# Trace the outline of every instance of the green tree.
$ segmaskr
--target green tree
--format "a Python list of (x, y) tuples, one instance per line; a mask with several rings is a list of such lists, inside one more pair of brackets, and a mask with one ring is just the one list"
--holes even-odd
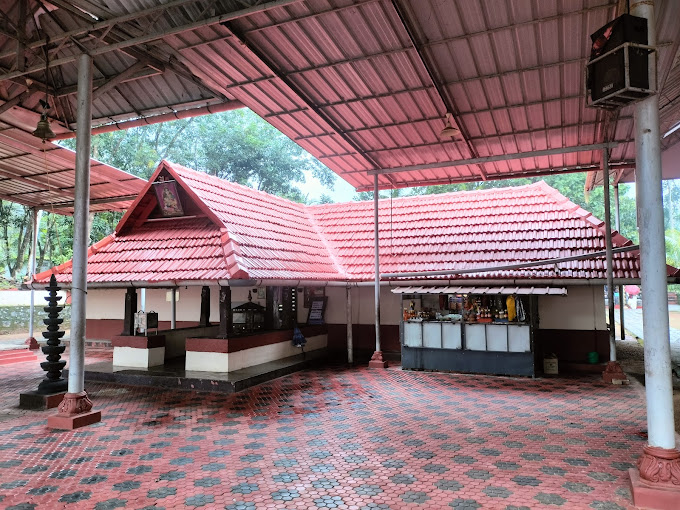
[(30, 250), (32, 233), (32, 209), (8, 201), (0, 200), (0, 241), (2, 248), (2, 263), (6, 275), (11, 281), (19, 283), (26, 272), (26, 261)]
[(680, 230), (674, 229), (669, 229), (665, 231), (666, 257), (667, 263), (675, 267), (680, 267)]

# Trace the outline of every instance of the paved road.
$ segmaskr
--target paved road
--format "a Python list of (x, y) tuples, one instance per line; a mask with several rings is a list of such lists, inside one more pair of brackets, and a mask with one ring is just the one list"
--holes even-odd
[[(634, 310), (630, 309), (624, 309), (624, 327), (628, 332), (637, 337), (644, 340), (643, 329), (642, 309), (638, 309)], [(680, 329), (670, 328), (671, 356), (672, 359), (676, 364), (680, 364)], [(680, 311), (680, 306), (676, 305), (669, 305), (669, 311)], [(620, 318), (618, 309), (616, 310), (615, 317), (616, 322), (618, 323)]]

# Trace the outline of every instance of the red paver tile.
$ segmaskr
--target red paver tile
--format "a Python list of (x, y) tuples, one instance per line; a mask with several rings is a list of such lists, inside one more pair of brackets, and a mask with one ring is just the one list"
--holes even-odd
[[(334, 367), (295, 373), (235, 395), (211, 394), (97, 384), (86, 384), (96, 409), (102, 410), (102, 423), (71, 432), (47, 430), (46, 419), (53, 411), (17, 411), (18, 393), (35, 388), (44, 374), (38, 365), (19, 364), (8, 366), (2, 374), (3, 419), (0, 423), (0, 502), (4, 508), (117, 508), (218, 508), (241, 509), (287, 508), (426, 509), (457, 508), (632, 508), (626, 469), (633, 465), (645, 442), (639, 433), (646, 426), (644, 400), (635, 386), (606, 386), (595, 377), (538, 380), (412, 372), (393, 368), (383, 371)], [(110, 358), (110, 351), (90, 352), (87, 357)]]

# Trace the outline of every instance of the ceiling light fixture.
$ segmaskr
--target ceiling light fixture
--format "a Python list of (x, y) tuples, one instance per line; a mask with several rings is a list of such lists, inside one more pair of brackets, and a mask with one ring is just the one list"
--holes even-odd
[(55, 133), (51, 130), (47, 112), (50, 108), (48, 100), (49, 67), (49, 57), (47, 47), (45, 50), (45, 99), (40, 101), (40, 105), (42, 106), (43, 110), (36, 128), (32, 134), (41, 139), (43, 143), (56, 137)]
[(447, 112), (445, 125), (440, 133), (440, 137), (444, 138), (447, 137), (454, 138), (460, 135), (460, 130), (452, 125), (452, 114)]

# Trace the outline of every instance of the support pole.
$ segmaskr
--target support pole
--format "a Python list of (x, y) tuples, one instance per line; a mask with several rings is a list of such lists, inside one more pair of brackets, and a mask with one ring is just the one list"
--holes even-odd
[(353, 364), (353, 331), (352, 312), (351, 291), (351, 287), (348, 285), (346, 288), (346, 314), (347, 336), (347, 357), (349, 365)]
[(219, 286), (219, 315), (220, 319), (219, 326), (219, 330), (218, 334), (219, 338), (228, 338), (230, 333), (231, 315), (231, 286)]
[(613, 268), (613, 251), (612, 238), (610, 196), (609, 181), (609, 156), (608, 149), (603, 149), (603, 183), (604, 193), (605, 227), (606, 261), (606, 270), (608, 305), (609, 339), (610, 354), (608, 363), (603, 374), (603, 381), (610, 383), (614, 382), (619, 383), (628, 380), (616, 358), (615, 312), (614, 297)]
[[(625, 299), (624, 286), (619, 284), (618, 288), (619, 300), (620, 330), (620, 336), (621, 340), (625, 340), (625, 323), (624, 319), (625, 311)], [(619, 186), (617, 182), (614, 186), (615, 208), (615, 221), (616, 229), (620, 234), (620, 221)]]
[(142, 288), (141, 287), (140, 292), (141, 310), (145, 312), (146, 312), (146, 288)]
[(137, 296), (136, 289), (132, 287), (126, 289), (124, 308), (123, 330), (120, 335), (127, 336), (134, 336), (136, 332), (134, 316), (137, 311)]
[(176, 329), (176, 306), (177, 290), (174, 286), (171, 291), (171, 329)]
[(200, 314), (199, 321), (199, 327), (210, 327), (210, 288), (207, 286), (203, 286), (201, 292)]
[(605, 220), (606, 269), (608, 305), (609, 331), (610, 361), (616, 361), (615, 313), (613, 275), (613, 250), (611, 230), (611, 216), (609, 178), (609, 158), (608, 149), (603, 149), (603, 178), (604, 198)]
[[(32, 210), (32, 243), (30, 263), (30, 273), (31, 279), (34, 279), (36, 272), (37, 244), (39, 231), (38, 229), (40, 221), (41, 211), (34, 207)], [(33, 288), (31, 288), (29, 318), (29, 329), (28, 338), (25, 343), (28, 344), (30, 349), (38, 349), (39, 347), (34, 335), (35, 309), (35, 292)]]
[[(630, 469), (634, 505), (641, 507), (667, 509), (676, 508), (680, 497), (678, 474), (680, 470), (680, 452), (675, 446), (674, 412), (670, 350), (669, 322), (667, 302), (667, 274), (665, 260), (664, 218), (661, 179), (661, 155), (658, 93), (636, 103), (634, 112), (635, 126), (637, 207), (641, 258), (641, 283), (644, 294), (643, 319), (645, 386), (647, 409), (648, 444), (637, 462), (638, 470)], [(648, 45), (656, 46), (656, 29), (653, 0), (631, 0), (631, 14), (648, 19)], [(650, 55), (650, 86), (656, 87), (656, 63), (654, 57)]]
[(375, 275), (374, 304), (375, 302), (375, 334), (376, 344), (375, 351), (369, 363), (369, 367), (374, 368), (386, 368), (387, 364), (382, 357), (380, 337), (380, 283), (379, 260), (379, 197), (378, 174), (374, 174), (374, 253)]
[(87, 265), (89, 203), (90, 186), (91, 110), (93, 61), (91, 56), (82, 53), (78, 60), (77, 127), (75, 181), (74, 222), (72, 277), (71, 333), (69, 359), (68, 391), (60, 405), (58, 414), (48, 418), (48, 427), (73, 429), (101, 421), (101, 411), (91, 412), (92, 404), (84, 389), (84, 350), (86, 330)]

